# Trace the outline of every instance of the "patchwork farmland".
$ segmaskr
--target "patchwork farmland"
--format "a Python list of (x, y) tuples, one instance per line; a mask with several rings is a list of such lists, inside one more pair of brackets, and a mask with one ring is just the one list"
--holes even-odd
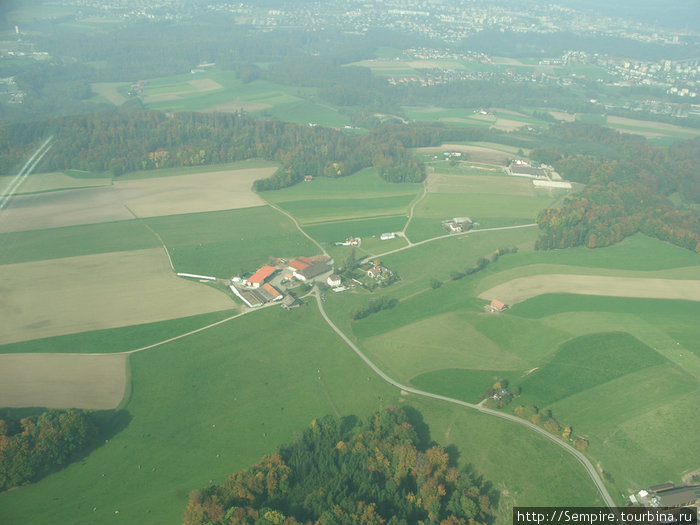
[[(697, 414), (698, 375), (695, 362), (700, 334), (691, 320), (697, 313), (698, 255), (640, 235), (599, 251), (534, 252), (534, 216), (566, 193), (540, 193), (528, 181), (503, 175), (490, 163), (510, 154), (488, 144), (464, 147), (473, 158), (456, 163), (436, 160), (425, 184), (386, 184), (373, 169), (338, 179), (316, 179), (281, 190), (257, 194), (250, 190), (251, 181), (274, 172), (274, 167), (229, 166), (200, 172), (176, 170), (132, 175), (106, 184), (99, 178), (75, 188), (69, 174), (41, 179), (46, 192), (21, 195), (0, 218), (0, 245), (12, 248), (2, 262), (7, 304), (22, 305), (22, 296), (45, 297), (44, 303), (4, 312), (0, 361), (6, 374), (45, 361), (41, 352), (55, 352), (51, 368), (35, 369), (32, 396), (0, 404), (78, 404), (64, 386), (81, 380), (81, 391), (95, 397), (85, 407), (120, 409), (112, 421), (114, 436), (84, 459), (34, 484), (0, 495), (0, 509), (12, 521), (102, 523), (118, 518), (141, 523), (177, 522), (191, 489), (222, 481), (232, 471), (246, 467), (322, 414), (363, 417), (380, 407), (404, 404), (421, 410), (435, 442), (456, 446), (479, 473), (496, 482), (502, 497), (497, 509), (498, 523), (507, 523), (510, 505), (551, 504), (591, 505), (604, 503), (577, 460), (528, 429), (494, 417), (403, 391), (380, 380), (324, 322), (314, 300), (303, 299), (301, 307), (248, 309), (222, 287), (175, 277), (175, 270), (225, 279), (252, 272), (272, 259), (318, 255), (319, 249), (300, 229), (341, 262), (349, 256), (377, 258), (400, 279), (376, 293), (347, 282), (340, 293), (325, 292), (324, 311), (380, 369), (402, 383), (472, 403), (499, 378), (522, 387), (520, 402), (539, 405), (588, 440), (587, 457), (600, 469), (613, 496), (631, 487), (679, 477), (694, 466), (679, 452), (698, 448), (699, 428), (678, 436), (670, 452), (661, 446), (665, 435), (661, 424), (680, 425)], [(598, 366), (618, 370), (613, 378), (591, 372), (571, 381), (570, 370), (581, 365), (581, 352), (595, 352)], [(354, 320), (352, 314), (380, 294), (397, 301), (394, 307)], [(468, 215), (476, 224), (472, 231), (449, 235), (441, 221)], [(505, 247), (518, 247), (474, 274), (454, 277)], [(104, 210), (91, 210), (80, 205), (82, 192), (103, 192)], [(553, 274), (579, 279), (581, 288), (560, 288), (542, 276)], [(484, 303), (498, 297), (514, 307), (498, 314), (484, 312)], [(652, 281), (666, 284), (645, 287), (645, 298), (627, 297), (630, 290)], [(541, 483), (531, 483), (535, 470), (550, 473)], [(352, 236), (363, 240), (357, 247), (338, 245)], [(651, 402), (635, 403), (647, 390), (657, 394)], [(60, 220), (47, 218), (40, 210), (60, 210)], [(110, 366), (102, 366), (93, 354), (103, 352)], [(391, 241), (380, 240), (385, 231), (401, 234)], [(211, 189), (187, 198), (193, 188)], [(192, 453), (172, 461), (184, 447)]]

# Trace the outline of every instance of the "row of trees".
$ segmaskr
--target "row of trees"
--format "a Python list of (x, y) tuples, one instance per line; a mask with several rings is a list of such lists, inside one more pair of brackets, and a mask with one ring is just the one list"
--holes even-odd
[(357, 320), (365, 318), (377, 312), (395, 307), (399, 301), (395, 298), (390, 299), (384, 295), (376, 299), (371, 299), (366, 307), (354, 311), (352, 315), (353, 319)]
[(526, 406), (520, 405), (514, 409), (514, 413), (519, 417), (526, 419), (539, 426), (544, 428), (549, 432), (560, 437), (565, 441), (570, 442), (580, 451), (585, 451), (588, 447), (588, 441), (584, 438), (573, 434), (573, 429), (569, 426), (563, 426), (554, 418), (550, 410), (540, 411), (536, 406)]
[(97, 426), (90, 413), (80, 410), (50, 410), (38, 416), (28, 417), (18, 420), (11, 418), (0, 419), (0, 491), (36, 480), (60, 466), (67, 464), (79, 453), (95, 441), (98, 431)]
[(396, 525), (414, 523), (449, 525), (475, 525), (488, 522), (491, 504), (486, 486), (482, 479), (454, 468), (452, 458), (439, 446), (422, 449), (417, 433), (403, 410), (394, 408), (372, 415), (367, 422), (353, 425), (350, 419), (339, 420), (329, 416), (313, 422), (294, 442), (249, 468), (232, 475), (220, 486), (212, 486), (192, 492), (185, 513), (183, 525), (218, 524), (249, 524), (264, 525), (279, 524)]

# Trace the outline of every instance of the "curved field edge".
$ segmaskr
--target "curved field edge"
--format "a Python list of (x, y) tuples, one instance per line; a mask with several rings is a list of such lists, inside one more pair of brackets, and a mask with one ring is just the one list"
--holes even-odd
[(479, 294), (480, 298), (487, 300), (498, 299), (507, 304), (512, 305), (542, 294), (560, 294), (564, 293), (605, 296), (643, 298), (676, 299), (691, 301), (700, 301), (700, 280), (669, 279), (573, 274), (555, 274), (550, 273), (516, 278), (488, 289)]

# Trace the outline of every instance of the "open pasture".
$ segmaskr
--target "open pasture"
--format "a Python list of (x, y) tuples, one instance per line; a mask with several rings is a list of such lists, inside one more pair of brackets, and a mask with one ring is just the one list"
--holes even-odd
[(0, 265), (30, 261), (34, 261), (93, 254), (155, 248), (160, 246), (159, 240), (139, 221), (134, 219), (121, 221), (16, 232), (0, 233)]
[(626, 297), (674, 299), (700, 301), (700, 280), (666, 279), (630, 277), (616, 277), (608, 276), (547, 274), (517, 278), (489, 289), (479, 294), (480, 298), (488, 300), (496, 298), (510, 305), (517, 303), (535, 296), (547, 293), (564, 293)]
[(479, 290), (481, 291), (515, 278), (542, 273), (575, 273), (586, 274), (595, 273), (611, 275), (647, 277), (660, 277), (678, 279), (700, 279), (700, 254), (637, 233), (612, 246), (594, 249), (583, 247), (576, 247), (563, 250), (536, 251), (532, 250), (519, 252), (499, 261), (501, 271), (497, 274), (491, 274), (480, 280)]
[(472, 162), (500, 166), (506, 166), (507, 162), (514, 156), (511, 153), (485, 146), (461, 144), (444, 144), (440, 146), (421, 147), (416, 149), (417, 153), (442, 155), (444, 151), (455, 152), (460, 152), (467, 157), (463, 159)]
[(517, 356), (505, 351), (473, 327), (461, 312), (450, 312), (425, 319), (363, 340), (362, 344), (372, 359), (386, 372), (400, 381), (409, 381), (414, 377), (423, 373), (446, 368), (491, 369), (496, 365), (505, 370), (525, 368), (528, 364)]
[(331, 244), (337, 242), (343, 242), (349, 237), (358, 237), (362, 240), (361, 249), (367, 240), (372, 237), (378, 237), (385, 232), (390, 232), (401, 231), (407, 219), (404, 214), (399, 216), (327, 222), (319, 224), (312, 224), (305, 227), (304, 230), (321, 244)]
[[(190, 490), (221, 482), (231, 473), (248, 466), (293, 439), (293, 435), (324, 414), (364, 417), (381, 407), (402, 404), (421, 410), (431, 431), (426, 440), (459, 447), (459, 466), (472, 468), (494, 482), (501, 495), (499, 507), (503, 515), (496, 523), (508, 523), (512, 504), (598, 504), (594, 488), (578, 463), (552, 444), (516, 425), (432, 400), (403, 395), (377, 378), (331, 331), (310, 305), (288, 313), (279, 308), (268, 309), (131, 357), (132, 396), (126, 408), (129, 420), (113, 422), (124, 429), (80, 461), (36, 483), (0, 494), (0, 512), (11, 523), (50, 524), (68, 522), (78, 525), (112, 522), (117, 517), (125, 522), (150, 524), (175, 523), (181, 519)], [(547, 471), (549, 476), (533, 485), (532, 472)], [(509, 454), (498, 453), (504, 442), (517, 444)]]
[(158, 343), (203, 327), (233, 316), (238, 314), (237, 310), (226, 309), (222, 311), (185, 317), (163, 321), (100, 330), (96, 330), (0, 345), (0, 354), (27, 354), (31, 353), (56, 354), (86, 354), (127, 352)]
[(615, 332), (585, 335), (568, 341), (562, 345), (549, 362), (527, 376), (521, 384), (523, 390), (519, 402), (526, 405), (546, 406), (582, 391), (642, 369), (667, 363), (665, 359), (647, 345), (627, 333)]
[(33, 407), (62, 408), (76, 408), (100, 410), (117, 408), (123, 399), (126, 389), (127, 364), (125, 355), (25, 354), (0, 354), (0, 406), (10, 408)]
[(478, 222), (481, 228), (495, 227), (534, 223), (538, 212), (553, 203), (555, 199), (548, 195), (461, 193), (429, 193), (416, 207), (414, 213), (416, 218), (429, 218), (439, 221), (449, 219), (453, 217), (470, 217), (472, 221)]
[(0, 344), (72, 333), (165, 320), (233, 308), (234, 304), (226, 295), (211, 288), (176, 277), (172, 272), (163, 249), (144, 250), (93, 255), (7, 265), (1, 266), (3, 300), (0, 304), (0, 316), (4, 321), (0, 336)]
[(474, 194), (514, 195), (534, 197), (536, 193), (531, 180), (522, 178), (503, 175), (489, 175), (487, 170), (484, 175), (468, 175), (437, 173), (431, 174), (428, 178), (427, 188), (429, 192), (451, 194), (459, 193)]
[(515, 375), (512, 371), (470, 369), (456, 368), (452, 369), (448, 368), (423, 373), (411, 379), (411, 384), (420, 389), (472, 403), (477, 403), (481, 395), (498, 380), (507, 379)]
[(125, 96), (120, 93), (118, 89), (130, 85), (126, 82), (105, 82), (101, 83), (91, 83), (90, 85), (93, 92), (94, 92), (108, 102), (116, 106), (119, 106), (128, 100)]
[(148, 104), (162, 101), (175, 100), (179, 99), (183, 95), (194, 93), (200, 94), (206, 92), (225, 89), (224, 87), (216, 81), (211, 78), (203, 77), (193, 77), (190, 79), (177, 81), (168, 84), (162, 83), (147, 83), (144, 89), (143, 103)]
[(176, 271), (227, 278), (246, 272), (252, 272), (268, 261), (270, 257), (296, 257), (302, 255), (310, 256), (318, 253), (318, 248), (301, 234), (290, 219), (268, 205), (259, 207), (203, 213), (167, 216), (144, 219), (147, 225), (158, 233), (167, 247)]
[(338, 199), (346, 199), (350, 194), (354, 198), (362, 199), (367, 198), (388, 197), (409, 195), (416, 196), (422, 189), (422, 183), (391, 183), (382, 179), (374, 168), (367, 168), (350, 175), (336, 178), (321, 177), (280, 190), (268, 191), (261, 194), (267, 201), (280, 205), (288, 201)]
[(689, 128), (661, 122), (647, 121), (615, 116), (607, 116), (607, 125), (622, 132), (639, 134), (649, 138), (668, 137), (680, 139), (689, 139), (700, 136), (700, 130), (696, 128)]
[(402, 214), (407, 215), (410, 204), (415, 196), (411, 194), (382, 197), (362, 198), (346, 198), (309, 199), (280, 202), (279, 206), (291, 214), (303, 224), (308, 224), (324, 222), (331, 220), (376, 217)]
[(35, 525), (59, 523), (82, 525), (118, 520), (143, 524), (180, 523), (190, 491), (213, 483), (222, 483), (229, 474), (249, 466), (293, 438), (294, 432), (304, 430), (313, 419), (330, 415), (363, 417), (384, 406), (398, 404), (399, 392), (376, 377), (335, 335), (311, 306), (288, 312), (280, 308), (270, 308), (130, 357), (132, 393), (126, 408), (130, 420), (122, 430), (83, 459), (36, 483), (0, 494), (0, 515), (9, 523), (31, 523)]

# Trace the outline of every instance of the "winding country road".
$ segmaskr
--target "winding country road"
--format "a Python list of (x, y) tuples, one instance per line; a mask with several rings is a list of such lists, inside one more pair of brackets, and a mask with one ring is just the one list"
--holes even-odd
[(321, 300), (319, 292), (315, 288), (315, 295), (319, 310), (322, 316), (327, 323), (356, 354), (381, 378), (388, 383), (402, 390), (413, 394), (463, 406), (476, 410), (482, 413), (508, 420), (514, 423), (522, 425), (541, 435), (562, 448), (577, 459), (581, 463), (596, 486), (600, 494), (608, 507), (612, 508), (616, 506), (594, 466), (583, 454), (568, 444), (531, 422), (510, 414), (483, 407), (483, 406), (428, 392), (404, 385), (393, 379), (382, 371), (332, 322), (326, 313)]

